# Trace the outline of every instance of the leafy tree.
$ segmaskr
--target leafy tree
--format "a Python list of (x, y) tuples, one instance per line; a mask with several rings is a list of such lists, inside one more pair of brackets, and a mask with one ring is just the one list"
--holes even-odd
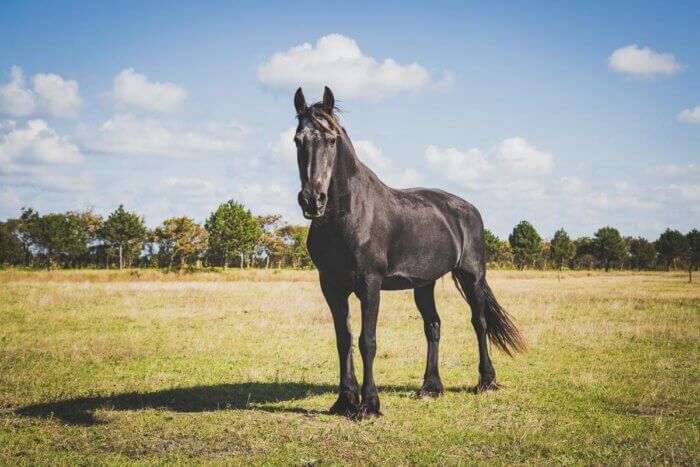
[(509, 237), (509, 241), (517, 264), (520, 270), (524, 269), (526, 263), (534, 262), (540, 254), (542, 249), (542, 242), (541, 238), (533, 226), (527, 221), (522, 221), (516, 225)]
[(610, 270), (612, 261), (621, 261), (627, 253), (627, 248), (625, 243), (618, 230), (608, 226), (599, 229), (594, 235), (593, 244), (593, 249), (596, 256), (603, 264), (606, 272)]
[(574, 243), (568, 235), (563, 229), (560, 229), (555, 232), (551, 242), (551, 255), (559, 270), (563, 270), (564, 264), (572, 260), (576, 252), (576, 247)]
[(68, 213), (80, 226), (87, 238), (87, 252), (81, 259), (85, 262), (94, 262), (95, 266), (99, 266), (101, 258), (104, 254), (105, 250), (101, 240), (101, 231), (104, 224), (104, 221), (101, 215), (97, 214), (91, 208), (81, 211), (74, 211)]
[(489, 263), (497, 261), (500, 250), (500, 239), (492, 232), (488, 229), (484, 229), (484, 243), (486, 259), (486, 262)]
[(229, 255), (234, 254), (239, 254), (241, 258), (241, 269), (243, 265), (243, 256), (254, 249), (260, 238), (262, 233), (260, 225), (248, 210), (234, 200), (222, 204), (210, 216), (206, 223), (205, 228), (209, 234), (209, 248), (223, 257), (223, 266), (226, 271)]
[(101, 230), (104, 224), (104, 221), (101, 215), (97, 214), (91, 208), (83, 211), (70, 211), (68, 214), (76, 218), (76, 221), (80, 223), (88, 239), (88, 243), (99, 241)]
[(669, 271), (672, 265), (674, 270), (676, 269), (676, 261), (678, 258), (686, 255), (688, 248), (688, 241), (683, 234), (676, 230), (667, 229), (660, 236), (656, 243), (656, 250), (661, 258), (666, 262), (667, 268)]
[(147, 232), (143, 219), (134, 213), (126, 211), (121, 204), (115, 211), (111, 213), (100, 230), (100, 236), (107, 245), (117, 248), (119, 260), (119, 269), (123, 269), (125, 253), (128, 258), (133, 254), (138, 254), (144, 241), (145, 241)]
[(539, 263), (542, 269), (546, 271), (548, 264), (552, 259), (551, 243), (546, 241), (542, 243), (542, 247), (541, 252), (539, 256)]
[(28, 267), (32, 264), (33, 256), (31, 248), (32, 248), (32, 242), (29, 230), (29, 225), (31, 220), (38, 216), (38, 213), (31, 208), (24, 208), (23, 206), (19, 220), (20, 221), (16, 229), (16, 234), (22, 243), (24, 255), (23, 264)]
[(90, 233), (80, 213), (67, 212), (65, 216), (70, 225), (69, 236), (66, 240), (66, 248), (64, 252), (65, 260), (73, 267), (77, 266), (84, 257), (88, 250), (88, 244), (90, 240)]
[(309, 226), (293, 225), (286, 225), (279, 229), (281, 235), (288, 247), (286, 251), (288, 256), (288, 264), (294, 268), (310, 268), (314, 266), (310, 256), (306, 245), (309, 231)]
[(503, 265), (512, 266), (514, 263), (514, 257), (511, 246), (508, 240), (500, 240), (499, 245), (498, 262)]
[(208, 232), (190, 218), (186, 217), (179, 217), (165, 220), (162, 225), (154, 230), (153, 237), (160, 247), (160, 252), (168, 258), (168, 269), (171, 269), (176, 258), (179, 259), (181, 269), (189, 261), (198, 258), (208, 245)]
[(22, 241), (18, 237), (16, 233), (17, 229), (21, 221), (18, 219), (9, 219), (5, 222), (0, 222), (0, 266), (7, 264), (14, 265), (21, 264), (24, 254)]
[(638, 237), (631, 240), (629, 248), (631, 260), (632, 260), (632, 266), (636, 268), (640, 271), (644, 269), (649, 269), (653, 264), (656, 257), (656, 251), (654, 243), (650, 242), (642, 237)]
[(687, 253), (688, 259), (689, 281), (692, 282), (692, 269), (700, 267), (700, 231), (696, 229), (692, 229), (686, 236), (687, 241), (688, 245), (688, 251)]
[(280, 256), (285, 248), (284, 242), (279, 233), (279, 226), (281, 219), (281, 215), (265, 215), (256, 217), (261, 229), (261, 236), (255, 251), (256, 255), (265, 259), (265, 269), (269, 268), (270, 263), (273, 258), (277, 258), (279, 263)]
[(594, 253), (593, 240), (588, 237), (579, 237), (574, 242), (576, 250), (574, 261), (577, 268), (582, 269), (592, 269), (596, 261)]
[(41, 251), (44, 257), (47, 269), (62, 259), (70, 261), (87, 251), (87, 237), (78, 222), (70, 214), (49, 214), (40, 216), (36, 213), (28, 219), (29, 233), (33, 245)]

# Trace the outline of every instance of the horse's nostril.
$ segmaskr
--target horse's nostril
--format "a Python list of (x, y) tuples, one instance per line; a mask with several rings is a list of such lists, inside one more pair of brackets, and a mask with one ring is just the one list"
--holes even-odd
[(326, 194), (324, 193), (320, 193), (318, 196), (318, 201), (321, 203), (325, 203), (326, 199)]

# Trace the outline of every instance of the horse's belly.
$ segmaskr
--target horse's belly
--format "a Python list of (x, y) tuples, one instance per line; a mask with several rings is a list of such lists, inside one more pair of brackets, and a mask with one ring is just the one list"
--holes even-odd
[(416, 278), (398, 274), (396, 275), (391, 275), (387, 276), (382, 280), (381, 289), (384, 290), (401, 290), (418, 288), (429, 284), (435, 280), (429, 280), (422, 278)]
[(455, 269), (458, 262), (458, 255), (451, 243), (444, 241), (431, 244), (421, 241), (408, 245), (396, 245), (388, 258), (385, 282), (387, 283), (386, 287), (382, 284), (382, 288), (395, 290), (421, 287), (435, 281), (447, 273)]

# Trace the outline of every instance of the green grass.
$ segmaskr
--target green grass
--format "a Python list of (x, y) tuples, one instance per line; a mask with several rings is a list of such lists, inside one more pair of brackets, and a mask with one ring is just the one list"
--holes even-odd
[[(375, 368), (384, 417), (359, 423), (325, 413), (335, 399), (337, 360), (331, 320), (313, 273), (248, 271), (186, 275), (152, 273), (0, 271), (0, 464), (144, 463), (299, 464), (311, 463), (468, 464), (477, 463), (616, 464), (699, 463), (700, 448), (700, 284), (688, 284), (685, 274), (567, 273), (559, 283), (554, 273), (493, 272), (488, 278), (500, 302), (510, 310), (529, 343), (530, 352), (513, 360), (493, 349), (493, 358), (502, 391), (476, 395), (471, 390), (477, 380), (477, 347), (466, 306), (448, 278), (437, 284), (437, 304), (442, 318), (441, 373), (447, 392), (441, 399), (429, 402), (414, 398), (424, 372), (425, 344), (421, 321), (410, 292), (387, 292), (382, 295)], [(353, 329), (359, 334), (359, 304), (353, 299)]]

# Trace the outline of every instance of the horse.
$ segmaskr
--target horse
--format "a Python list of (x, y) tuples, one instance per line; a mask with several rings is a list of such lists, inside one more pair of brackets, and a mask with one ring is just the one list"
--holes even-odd
[[(441, 321), (435, 305), (434, 292), (436, 280), (451, 272), (454, 283), (471, 308), (471, 321), (477, 336), (479, 357), (477, 392), (498, 389), (486, 339), (510, 356), (525, 349), (525, 341), (504, 308), (500, 306), (486, 280), (483, 222), (479, 211), (470, 203), (445, 191), (425, 188), (393, 189), (384, 184), (377, 175), (359, 160), (347, 133), (339, 123), (334, 95), (326, 86), (322, 101), (308, 106), (301, 87), (295, 92), (294, 103), (298, 124), (294, 135), (301, 186), (298, 201), (304, 217), (311, 220), (307, 241), (308, 252), (318, 271), (321, 290), (331, 312), (335, 329), (340, 371), (338, 396), (329, 413), (362, 419), (381, 415), (378, 390), (374, 381), (373, 364), (376, 352), (376, 332), (381, 290), (398, 290), (413, 289), (415, 302), (423, 319), (427, 348), (427, 361), (423, 384), (418, 392), (421, 397), (439, 397), (444, 391), (438, 368), (438, 354)], [(363, 380), (360, 394), (353, 364), (348, 298), (354, 292), (361, 305), (361, 331), (359, 345), (363, 366)]]

